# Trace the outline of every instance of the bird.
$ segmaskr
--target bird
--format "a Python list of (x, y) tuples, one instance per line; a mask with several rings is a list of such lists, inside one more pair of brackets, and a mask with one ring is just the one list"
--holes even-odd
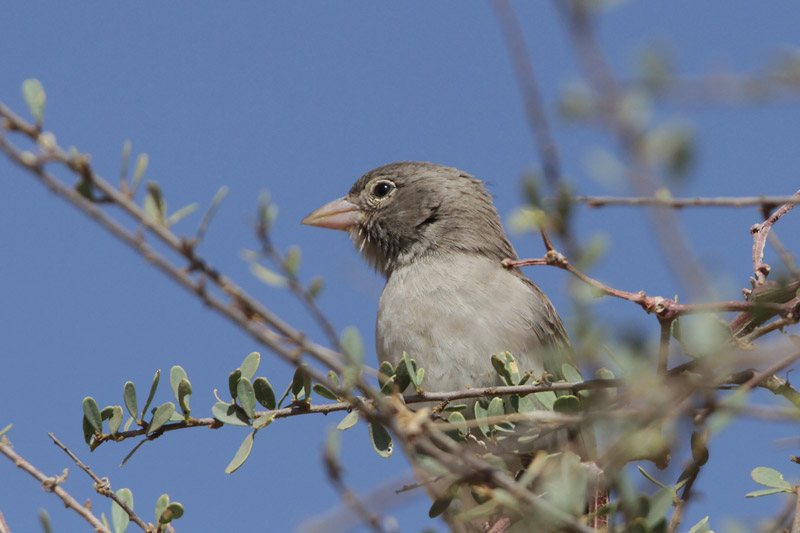
[[(377, 358), (398, 367), (406, 353), (425, 369), (423, 390), (434, 392), (447, 392), (503, 384), (491, 361), (491, 355), (510, 351), (521, 371), (540, 377), (548, 374), (555, 381), (563, 378), (562, 365), (578, 368), (563, 322), (545, 293), (517, 268), (506, 268), (503, 260), (519, 258), (505, 232), (485, 183), (459, 169), (427, 162), (400, 161), (375, 168), (357, 179), (347, 195), (324, 205), (303, 219), (302, 224), (347, 232), (364, 260), (386, 279), (378, 306), (375, 334)], [(590, 454), (592, 436), (581, 430), (577, 449), (584, 457)]]

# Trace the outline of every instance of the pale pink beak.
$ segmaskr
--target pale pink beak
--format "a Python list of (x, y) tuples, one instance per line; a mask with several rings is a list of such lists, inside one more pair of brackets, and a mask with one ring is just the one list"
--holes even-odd
[(302, 220), (301, 224), (331, 229), (346, 231), (360, 220), (361, 211), (358, 206), (348, 201), (344, 198), (340, 198), (325, 205), (314, 211)]

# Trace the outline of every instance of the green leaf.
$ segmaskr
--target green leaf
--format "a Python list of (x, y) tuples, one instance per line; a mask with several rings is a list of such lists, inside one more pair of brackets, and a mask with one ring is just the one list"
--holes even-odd
[(400, 389), (396, 385), (394, 376), (383, 382), (380, 392), (385, 395), (389, 395), (395, 393), (395, 389)]
[(259, 229), (264, 232), (268, 232), (274, 224), (278, 214), (278, 206), (270, 202), (270, 191), (264, 190), (259, 197), (258, 209)]
[(748, 498), (752, 498), (764, 496), (774, 494), (791, 492), (791, 490), (781, 489), (763, 489), (761, 490), (755, 491), (747, 493), (746, 496)]
[(27, 106), (35, 120), (37, 127), (41, 127), (43, 120), (44, 110), (46, 102), (46, 95), (43, 86), (39, 80), (31, 78), (24, 81), (22, 85), (22, 93)]
[(275, 417), (275, 413), (265, 413), (260, 416), (254, 420), (252, 426), (256, 429), (261, 429), (266, 427), (274, 421)]
[(313, 385), (313, 390), (318, 394), (323, 397), (330, 400), (338, 401), (338, 397), (329, 389), (325, 386), (319, 383)]
[(406, 371), (409, 376), (411, 382), (414, 386), (416, 390), (419, 390), (419, 384), (417, 380), (416, 364), (412, 362), (407, 353), (408, 352), (403, 352), (403, 364), (405, 365)]
[(153, 416), (153, 418), (148, 428), (146, 433), (150, 434), (156, 431), (162, 427), (168, 422), (175, 411), (175, 404), (171, 402), (166, 402), (157, 408)]
[(143, 209), (150, 220), (164, 225), (167, 209), (167, 205), (160, 188), (160, 186), (156, 181), (151, 181), (147, 183), (148, 194), (145, 197)]
[(441, 515), (450, 505), (459, 492), (459, 485), (456, 482), (444, 491), (436, 498), (429, 509), (428, 514), (429, 518), (435, 518)]
[(188, 416), (191, 411), (189, 402), (190, 396), (192, 393), (192, 388), (191, 384), (188, 379), (182, 379), (178, 386), (178, 402), (181, 409), (184, 414)]
[(127, 381), (124, 386), (123, 395), (125, 405), (129, 413), (133, 419), (138, 419), (138, 406), (137, 402), (135, 386), (133, 382)]
[(553, 406), (553, 411), (558, 413), (572, 415), (576, 414), (580, 412), (580, 402), (576, 396), (572, 395), (566, 395), (557, 398)]
[(343, 330), (340, 342), (344, 354), (351, 363), (359, 367), (363, 365), (364, 359), (364, 345), (360, 333), (355, 327), (349, 326)]
[(94, 434), (94, 430), (91, 424), (85, 415), (82, 418), (82, 426), (84, 437), (86, 443), (91, 446), (92, 440)]
[(463, 414), (459, 412), (452, 412), (447, 420), (454, 427), (456, 431), (449, 431), (448, 434), (456, 440), (463, 441), (469, 432), (466, 420)]
[(252, 381), (255, 374), (259, 366), (261, 357), (259, 352), (252, 352), (245, 358), (240, 368), (242, 377), (246, 377), (247, 379)]
[(709, 516), (707, 516), (693, 526), (687, 533), (714, 533), (708, 526)]
[[(490, 419), (495, 419), (504, 415), (505, 414), (504, 403), (503, 399), (499, 397), (494, 397), (490, 402), (487, 410), (487, 414)], [(496, 424), (496, 421), (491, 422)]]
[(567, 382), (583, 382), (583, 378), (577, 368), (572, 365), (568, 363), (564, 363), (561, 368), (563, 376)]
[(486, 437), (491, 437), (491, 431), (489, 426), (487, 422), (488, 412), (481, 402), (481, 400), (477, 400), (474, 405), (474, 417), (478, 424), (478, 427), (483, 435)]
[(512, 406), (516, 412), (521, 413), (526, 413), (531, 412), (536, 410), (536, 406), (532, 399), (528, 396), (511, 395), (509, 399)]
[(387, 458), (391, 456), (393, 452), (393, 445), (392, 440), (387, 430), (382, 425), (375, 423), (370, 423), (369, 428), (369, 434), (373, 447), (378, 455), (384, 458)]
[(238, 368), (229, 374), (229, 378), (228, 383), (229, 387), (229, 391), (233, 400), (235, 401), (237, 397), (237, 391), (239, 379), (242, 377), (242, 371)]
[(298, 271), (300, 266), (301, 258), (301, 249), (295, 245), (290, 247), (288, 251), (284, 262), (284, 266), (287, 272), (292, 276), (297, 276)]
[(292, 386), (292, 391), (294, 398), (298, 401), (303, 400), (310, 401), (312, 387), (311, 386), (311, 378), (309, 373), (307, 364), (303, 363), (297, 367), (293, 377)]
[(751, 473), (752, 479), (757, 483), (771, 488), (791, 490), (791, 484), (784, 479), (782, 474), (776, 470), (768, 467), (756, 467)]
[(146, 415), (150, 405), (154, 397), (160, 378), (160, 370), (157, 370), (154, 376), (149, 393), (147, 400), (142, 411), (141, 419), (143, 420)]
[(278, 288), (284, 288), (287, 284), (286, 278), (280, 274), (254, 261), (250, 263), (251, 273), (262, 282), (270, 286)]
[(13, 424), (9, 424), (1, 430), (0, 431), (0, 438), (2, 438), (13, 426)]
[(507, 385), (513, 385), (510, 369), (506, 367), (506, 361), (498, 355), (496, 354), (491, 356), (491, 361), (492, 365), (496, 372)]
[[(124, 533), (129, 525), (130, 519), (129, 515), (114, 501), (112, 501), (111, 518), (114, 530), (115, 533)], [(127, 488), (121, 488), (116, 492), (116, 496), (130, 509), (133, 510), (134, 502), (132, 492)]]
[(646, 521), (647, 525), (654, 529), (660, 521), (664, 520), (668, 510), (672, 507), (675, 497), (675, 490), (671, 487), (665, 487), (657, 491), (650, 499), (650, 503)]
[(131, 186), (131, 190), (135, 192), (149, 164), (149, 156), (145, 153), (143, 153), (138, 156), (136, 166), (133, 177)]
[(324, 287), (324, 280), (321, 276), (316, 276), (309, 281), (308, 289), (308, 293), (311, 298), (316, 298)]
[(193, 203), (188, 205), (181, 208), (168, 217), (165, 224), (169, 227), (175, 224), (187, 216), (195, 211), (198, 207), (198, 203)]
[[(128, 174), (131, 150), (132, 150), (132, 144), (130, 140), (126, 140), (123, 145), (121, 157), (120, 178), (121, 184), (125, 184), (127, 179)], [(123, 191), (127, 190), (125, 186), (121, 185), (120, 187)]]
[(542, 391), (544, 392), (534, 393), (534, 397), (542, 404), (544, 408), (550, 411), (553, 411), (555, 402), (557, 398), (556, 392), (552, 391)]
[(121, 406), (112, 406), (112, 413), (109, 419), (109, 432), (113, 435), (117, 434), (122, 423), (123, 415), (123, 410)]
[(95, 432), (102, 433), (102, 417), (98, 406), (95, 400), (91, 397), (86, 396), (83, 401), (83, 409), (84, 415), (91, 429)]
[(354, 426), (358, 422), (359, 418), (359, 412), (356, 410), (352, 410), (345, 416), (337, 426), (337, 429), (341, 431), (348, 429)]
[(156, 504), (155, 513), (155, 517), (157, 523), (166, 509), (169, 504), (169, 496), (166, 494), (162, 494), (158, 499)]
[(404, 360), (398, 362), (397, 368), (394, 371), (394, 384), (397, 392), (403, 393), (411, 383), (411, 377), (409, 374), (409, 367), (404, 362), (407, 355), (405, 351), (403, 354)]
[(243, 376), (239, 379), (237, 387), (237, 396), (241, 406), (247, 416), (251, 419), (255, 418), (255, 412), (256, 400), (253, 386), (249, 379)]
[(257, 377), (253, 383), (253, 386), (256, 399), (260, 404), (270, 410), (276, 409), (276, 399), (274, 390), (268, 380), (264, 377)]
[(178, 502), (173, 502), (168, 505), (166, 510), (160, 515), (159, 520), (159, 524), (166, 524), (170, 522), (175, 519), (178, 519), (182, 517), (184, 513), (184, 509), (182, 505)]
[(170, 384), (174, 394), (176, 400), (179, 400), (179, 393), (178, 389), (180, 382), (184, 379), (188, 379), (187, 373), (185, 371), (182, 367), (176, 365), (171, 368), (170, 375)]
[(215, 418), (224, 424), (249, 427), (250, 423), (243, 412), (237, 406), (223, 402), (217, 402), (212, 408), (212, 413)]
[[(41, 508), (38, 512), (38, 516), (42, 527), (43, 533), (52, 533), (53, 531), (52, 526), (52, 522), (50, 518), (49, 514), (45, 509)], [(106, 528), (110, 529), (109, 527)]]
[(248, 458), (253, 446), (256, 429), (252, 433), (248, 434), (240, 446), (233, 458), (225, 469), (225, 473), (230, 474), (236, 471)]
[(215, 194), (209, 207), (209, 208), (204, 215), (198, 227), (196, 237), (198, 241), (202, 241), (205, 233), (214, 215), (218, 209), (221, 203), (228, 193), (228, 187), (223, 185), (218, 190)]
[(341, 383), (338, 375), (332, 370), (331, 369), (328, 373), (328, 377), (327, 378), (329, 385), (331, 385), (333, 389), (338, 389), (341, 387)]

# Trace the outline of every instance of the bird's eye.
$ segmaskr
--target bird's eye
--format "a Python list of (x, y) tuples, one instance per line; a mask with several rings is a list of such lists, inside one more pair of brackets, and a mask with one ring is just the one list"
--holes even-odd
[(372, 189), (372, 193), (375, 197), (380, 198), (384, 198), (388, 196), (395, 187), (395, 186), (392, 182), (383, 180), (378, 182), (374, 185)]

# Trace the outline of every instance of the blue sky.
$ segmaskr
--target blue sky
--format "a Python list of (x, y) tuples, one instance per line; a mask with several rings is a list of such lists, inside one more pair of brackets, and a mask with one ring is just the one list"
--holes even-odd
[[(90, 153), (95, 170), (115, 182), (124, 140), (151, 159), (146, 179), (159, 181), (171, 209), (196, 201), (205, 208), (220, 185), (231, 189), (198, 252), (293, 324), (322, 342), (322, 335), (292, 296), (254, 280), (240, 254), (257, 245), (251, 228), (259, 193), (267, 188), (280, 209), (273, 237), (282, 250), (295, 243), (303, 249), (302, 278), (324, 275), (328, 284), (319, 301), (339, 330), (354, 324), (370, 346), (381, 281), (361, 263), (345, 235), (298, 225), (313, 208), (342, 195), (367, 170), (395, 160), (426, 160), (458, 167), (488, 181), (504, 219), (521, 203), (519, 176), (538, 164), (499, 27), (487, 3), (250, 2), (246, 3), (114, 7), (97, 2), (85, 9), (54, 1), (18, 3), (4, 12), (0, 42), (4, 55), (0, 100), (23, 114), (20, 86), (25, 78), (40, 78), (48, 94), (45, 127), (55, 133), (60, 143)], [(90, 394), (102, 405), (121, 403), (123, 383), (133, 379), (143, 396), (156, 369), (183, 365), (194, 385), (192, 407), (199, 416), (210, 412), (214, 387), (225, 391), (228, 373), (258, 346), (2, 157), (0, 199), (0, 284), (1, 424), (14, 423), (10, 436), (17, 451), (47, 473), (58, 473), (71, 462), (45, 436), (52, 431), (116, 488), (130, 487), (140, 513), (151, 520), (156, 498), (164, 492), (187, 506), (186, 516), (176, 524), (179, 531), (222, 531), (234, 522), (243, 529), (285, 531), (340, 504), (324, 477), (320, 455), (324, 434), (340, 417), (295, 417), (258, 434), (255, 450), (244, 468), (230, 476), (222, 472), (247, 432), (236, 428), (176, 432), (145, 445), (123, 469), (117, 466), (133, 444), (109, 444), (90, 454), (81, 440), (81, 399)], [(747, 2), (624, 2), (601, 20), (600, 40), (618, 74), (632, 76), (643, 46), (656, 45), (670, 49), (680, 73), (749, 72), (764, 67), (779, 50), (799, 46), (796, 28), (800, 7), (791, 2), (771, 2), (769, 10)], [(655, 108), (654, 124), (677, 118), (691, 122), (698, 139), (698, 158), (689, 181), (673, 189), (676, 195), (792, 194), (797, 188), (800, 107), (785, 98), (783, 103), (747, 107)], [(797, 435), (797, 426), (748, 422), (733, 426), (711, 445), (712, 459), (687, 518), (687, 526), (709, 513), (718, 532), (730, 516), (746, 521), (777, 512), (781, 498), (745, 499), (743, 494), (756, 488), (748, 472), (763, 463), (791, 474), (787, 450), (776, 450), (774, 440)], [(591, 177), (586, 162), (591, 151), (614, 146), (601, 131), (564, 122), (552, 113), (559, 89), (580, 77), (566, 36), (551, 3), (516, 3), (551, 118), (565, 173), (581, 194), (629, 194), (625, 185), (609, 188)], [(605, 258), (591, 273), (615, 287), (691, 300), (666, 268), (640, 209), (578, 209), (575, 228), (582, 239), (605, 234), (609, 248)], [(752, 273), (750, 225), (758, 221), (755, 209), (682, 211), (681, 218), (722, 299), (736, 299)], [(19, 470), (0, 462), (3, 482), (0, 507), (13, 531), (36, 531), (36, 509), (47, 508), (58, 531), (78, 531), (86, 526)], [(346, 481), (364, 495), (408, 473), (407, 462), (399, 455), (384, 461), (372, 452), (364, 426), (343, 434)], [(654, 322), (631, 304), (601, 300), (594, 305), (612, 328), (644, 329), (655, 340)], [(540, 268), (527, 271), (550, 295), (571, 327), (564, 272)], [(444, 526), (426, 519), (427, 501), (419, 497), (391, 510), (404, 532)], [(74, 467), (66, 486), (81, 502), (90, 496), (97, 512), (110, 508)], [(261, 371), (280, 389), (290, 378), (292, 369), (264, 351)], [(800, 250), (794, 212), (776, 227), (789, 249)], [(521, 256), (540, 256), (543, 250), (537, 237), (511, 236)], [(199, 214), (176, 225), (177, 232), (194, 233)], [(172, 399), (166, 381), (155, 401)]]

